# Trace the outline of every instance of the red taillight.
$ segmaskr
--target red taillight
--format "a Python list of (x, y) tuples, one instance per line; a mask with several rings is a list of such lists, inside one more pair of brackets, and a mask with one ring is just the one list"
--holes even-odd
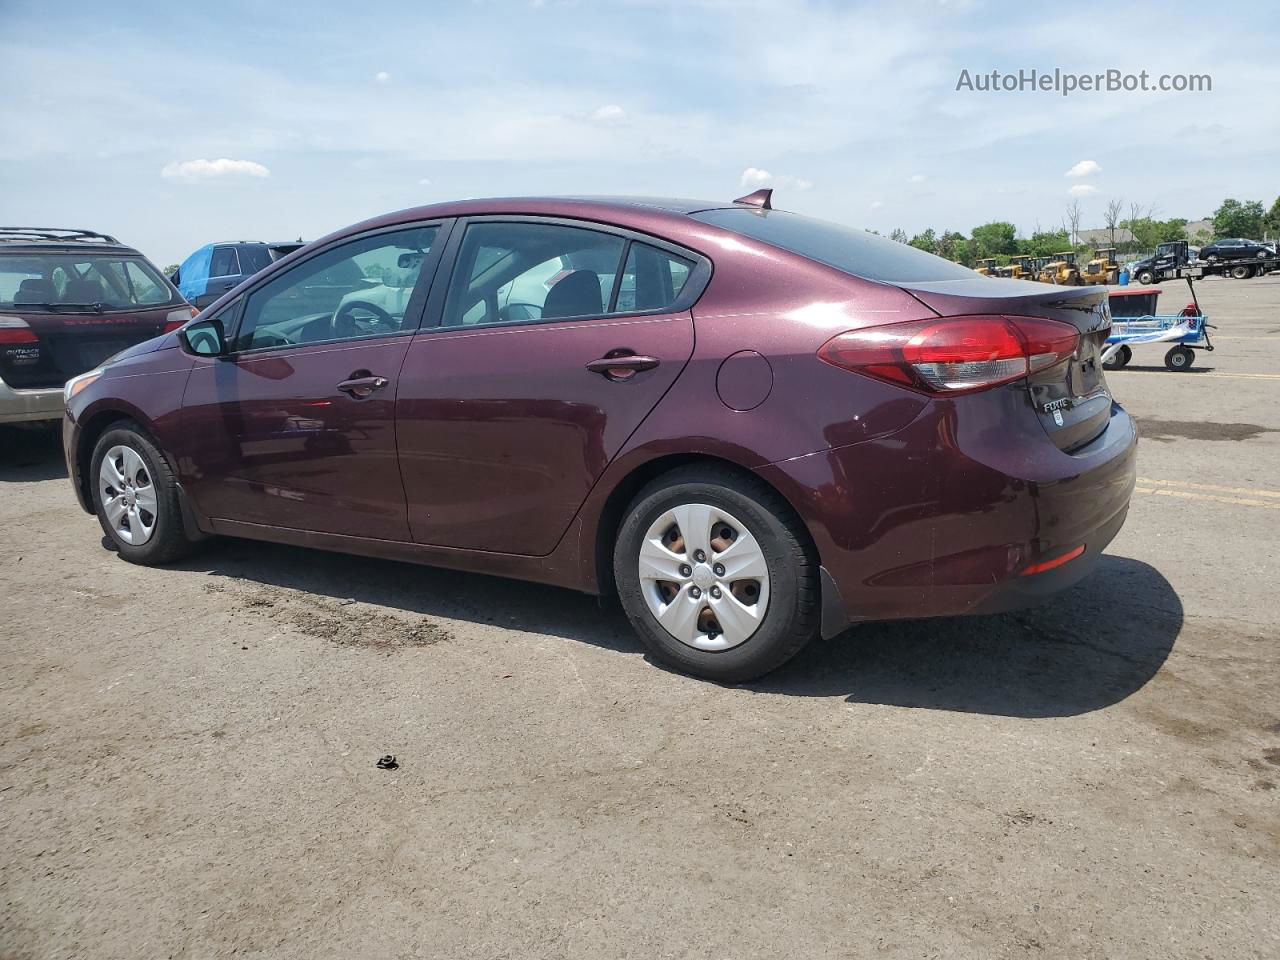
[(1082, 555), (1085, 550), (1085, 545), (1079, 545), (1073, 549), (1051, 560), (1029, 566), (1019, 572), (1021, 577), (1046, 572), (1064, 565)]
[(167, 334), (181, 328), (191, 319), (197, 315), (199, 311), (195, 307), (191, 307), (178, 310), (170, 311), (162, 328), (162, 334)]
[(818, 350), (819, 358), (835, 366), (926, 392), (952, 394), (977, 390), (1016, 380), (1066, 359), (1075, 352), (1079, 336), (1075, 326), (1043, 318), (981, 315), (898, 323), (855, 330), (837, 335)]
[(0, 317), (0, 345), (17, 345), (39, 343), (38, 337), (25, 321), (20, 318), (8, 317)]

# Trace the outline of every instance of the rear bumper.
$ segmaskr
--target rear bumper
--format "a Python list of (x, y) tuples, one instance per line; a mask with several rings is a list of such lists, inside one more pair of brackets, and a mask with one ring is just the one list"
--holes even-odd
[[(756, 471), (789, 498), (812, 533), (825, 571), (824, 594), (836, 593), (847, 622), (996, 612), (1035, 603), (1085, 578), (1123, 524), (1134, 485), (1137, 434), (1127, 412), (1113, 404), (1108, 428), (1086, 447), (1067, 455), (1051, 443), (1034, 415), (1010, 417), (1006, 398), (973, 396), (935, 404), (910, 425), (892, 436), (767, 465)], [(1083, 554), (1049, 571), (1023, 576), (1025, 568), (1059, 558), (1083, 544)], [(824, 635), (837, 630), (839, 610), (824, 602)]]
[(11, 387), (0, 379), (0, 423), (24, 422), (61, 419), (63, 412), (63, 390), (62, 386), (31, 389), (19, 389)]

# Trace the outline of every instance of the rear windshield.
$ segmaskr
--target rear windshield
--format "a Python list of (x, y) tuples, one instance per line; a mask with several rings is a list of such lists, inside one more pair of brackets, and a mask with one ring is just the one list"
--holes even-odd
[(125, 310), (162, 306), (181, 302), (176, 292), (145, 259), (135, 256), (108, 254), (53, 253), (0, 253), (0, 310), (66, 312), (74, 309)]
[(968, 268), (908, 245), (860, 230), (783, 211), (741, 207), (706, 210), (691, 215), (695, 219), (761, 241), (865, 279), (892, 283), (971, 279), (976, 275)]

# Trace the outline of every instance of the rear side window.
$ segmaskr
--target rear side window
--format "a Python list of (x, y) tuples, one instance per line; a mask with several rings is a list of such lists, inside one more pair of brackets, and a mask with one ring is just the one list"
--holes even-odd
[(693, 263), (639, 242), (633, 242), (630, 246), (617, 297), (615, 312), (645, 311), (666, 308), (676, 300), (688, 279), (693, 268)]
[(783, 211), (737, 207), (708, 210), (692, 214), (694, 219), (749, 237), (827, 265), (857, 277), (888, 283), (937, 281), (974, 278), (974, 273), (967, 268), (910, 246), (867, 232)]
[(625, 242), (621, 237), (592, 230), (549, 223), (507, 222), (484, 222), (468, 225), (458, 257), (443, 318), (443, 326), (491, 325), (599, 316), (608, 310)]
[(210, 271), (210, 277), (236, 276), (240, 274), (235, 248), (231, 247), (218, 247), (214, 249)]

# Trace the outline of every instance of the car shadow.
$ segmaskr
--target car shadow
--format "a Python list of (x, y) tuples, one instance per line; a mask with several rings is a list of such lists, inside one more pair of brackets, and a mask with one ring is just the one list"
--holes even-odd
[(304, 592), (339, 600), (353, 600), (421, 615), (490, 624), (590, 643), (618, 652), (638, 653), (643, 650), (619, 608), (602, 605), (597, 598), (565, 589), (499, 577), (342, 554), (272, 543), (227, 538), (208, 541), (193, 557), (174, 565), (179, 568)]
[(1096, 570), (1076, 586), (1037, 607), (1008, 614), (860, 624), (829, 642), (812, 644), (793, 661), (753, 686), (757, 690), (801, 696), (844, 696), (846, 701), (1026, 718), (1072, 716), (1108, 707), (1139, 691), (1164, 664), (1183, 626), (1183, 607), (1175, 590), (1155, 568), (1134, 559), (1104, 554)]
[[(1072, 589), (1034, 609), (1009, 614), (861, 624), (828, 641), (815, 641), (790, 663), (764, 679), (741, 687), (744, 691), (804, 697), (844, 697), (846, 701), (1028, 718), (1078, 715), (1117, 703), (1143, 687), (1165, 662), (1183, 625), (1182, 604), (1169, 582), (1152, 566), (1124, 557), (1104, 556), (1095, 572)], [(643, 650), (620, 609), (574, 591), (507, 579), (252, 541), (214, 540), (181, 568), (431, 616), (500, 626), (588, 643), (619, 653), (639, 653)]]
[(28, 426), (0, 425), (0, 482), (34, 482), (53, 479), (65, 478), (67, 473), (61, 445), (60, 424), (37, 424)]

